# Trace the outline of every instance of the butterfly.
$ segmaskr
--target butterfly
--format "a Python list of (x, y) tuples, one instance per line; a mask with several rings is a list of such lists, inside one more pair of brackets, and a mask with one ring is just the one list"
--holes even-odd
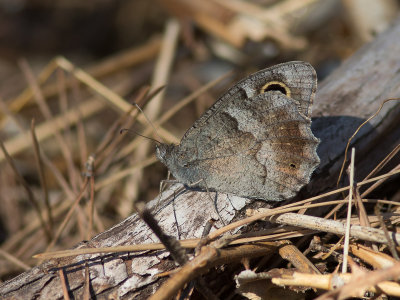
[(167, 144), (156, 145), (156, 157), (166, 165), (174, 177), (183, 184), (205, 190), (227, 193), (243, 197), (276, 201), (292, 198), (301, 188), (309, 182), (311, 175), (320, 162), (316, 151), (320, 141), (311, 132), (311, 109), (317, 86), (317, 78), (315, 70), (308, 62), (294, 61), (276, 65), (250, 75), (234, 85), (227, 91), (204, 113), (183, 136), (179, 145)]

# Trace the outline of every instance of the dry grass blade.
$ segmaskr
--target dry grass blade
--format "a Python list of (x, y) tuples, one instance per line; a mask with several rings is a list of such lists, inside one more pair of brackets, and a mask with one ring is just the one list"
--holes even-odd
[(381, 206), (378, 202), (374, 210), (375, 214), (378, 218), (380, 225), (380, 226), (384, 233), (387, 240), (387, 243), (391, 253), (394, 259), (395, 258), (398, 262), (399, 260), (399, 256), (396, 250), (395, 242), (389, 233), (389, 232), (384, 222), (380, 211)]
[(347, 158), (348, 149), (349, 149), (351, 142), (364, 125), (365, 125), (371, 120), (377, 116), (382, 109), (385, 104), (386, 103), (390, 101), (400, 101), (400, 98), (391, 98), (383, 101), (376, 112), (372, 115), (358, 127), (351, 137), (348, 140), (344, 154), (344, 157), (342, 165), (338, 178), (337, 183), (337, 185), (338, 187), (343, 173), (345, 164), (346, 164)]
[(289, 241), (286, 241), (286, 244), (281, 246), (279, 249), (279, 254), (282, 258), (287, 260), (291, 262), (296, 269), (303, 273), (318, 274), (322, 274), (307, 257), (303, 255), (303, 253), (295, 246)]
[[(0, 96), (0, 108), (4, 114), (6, 116), (12, 120), (18, 127), (18, 129), (22, 132), (24, 132), (26, 130), (26, 126), (25, 126), (23, 121), (22, 118), (21, 118), (13, 113), (8, 107), (5, 103), (3, 99)], [(6, 120), (5, 118), (4, 121)]]
[[(78, 145), (78, 146), (80, 157), (81, 166), (83, 167), (85, 164), (86, 160), (88, 156), (88, 146), (86, 134), (81, 111), (77, 108), (78, 120), (76, 128)], [(79, 85), (76, 79), (72, 79), (72, 96), (73, 102), (75, 107), (79, 108), (78, 104), (83, 100), (79, 86)], [(68, 130), (65, 132), (69, 132)], [(81, 181), (78, 182), (81, 183)]]
[(14, 256), (7, 252), (1, 249), (0, 250), (0, 256), (2, 256), (8, 261), (22, 269), (26, 271), (30, 269), (31, 267), (20, 260)]
[(158, 53), (160, 49), (161, 43), (161, 39), (158, 37), (151, 37), (147, 42), (140, 46), (125, 50), (112, 56), (105, 59), (88, 68), (87, 71), (91, 76), (98, 78), (106, 76), (118, 71), (122, 70), (153, 59)]
[[(331, 220), (327, 220), (323, 218), (309, 216), (296, 214), (292, 213), (286, 213), (275, 217), (275, 216), (270, 218), (271, 221), (281, 224), (294, 226), (306, 228), (316, 230), (322, 232), (327, 232), (334, 233), (340, 235), (346, 235), (346, 226), (342, 222)], [(374, 242), (386, 244), (388, 243), (384, 231), (379, 229), (367, 227), (356, 225), (351, 225), (349, 235), (353, 238)], [(395, 239), (398, 240), (400, 239), (400, 234), (394, 233)]]
[(357, 210), (359, 221), (360, 219), (360, 224), (363, 226), (371, 227), (367, 214), (364, 204), (363, 204), (361, 196), (358, 188), (357, 188), (353, 190), (354, 197), (356, 201), (355, 204)]
[[(55, 117), (51, 120), (42, 123), (36, 126), (36, 132), (37, 138), (39, 143), (44, 140), (54, 135), (55, 133), (63, 128), (65, 123), (72, 125), (78, 122), (79, 116), (76, 109), (71, 109), (59, 116)], [(31, 132), (27, 131), (24, 133), (16, 136), (5, 141), (5, 145), (9, 151), (10, 155), (15, 155), (27, 149), (31, 146), (30, 139), (30, 133)], [(80, 104), (80, 109), (84, 118), (92, 115), (100, 111), (105, 106), (101, 102), (96, 99), (92, 99)], [(4, 155), (0, 154), (0, 162), (4, 160)]]
[(392, 257), (385, 253), (378, 251), (371, 250), (370, 248), (363, 245), (357, 244), (353, 244), (349, 246), (352, 254), (358, 257), (376, 269), (384, 269), (392, 266), (398, 262)]
[[(31, 88), (27, 88), (16, 98), (9, 102), (11, 103), (9, 109), (13, 112), (17, 112), (21, 110), (32, 98), (34, 94), (33, 90)], [(45, 82), (57, 68), (57, 64), (56, 64), (55, 60), (51, 60), (42, 70), (38, 76), (37, 80), (39, 84), (41, 84)]]
[[(106, 59), (88, 68), (87, 72), (95, 77), (101, 77), (109, 75), (123, 68), (127, 68), (152, 59), (156, 56), (160, 48), (161, 41), (158, 37), (153, 37), (144, 45), (130, 49)], [(31, 89), (27, 88), (17, 97), (11, 100), (9, 110), (15, 112), (19, 112), (32, 98), (33, 94)], [(38, 77), (38, 81), (40, 85), (46, 82), (58, 66), (56, 60), (52, 59), (40, 73)], [(48, 97), (55, 95), (57, 92), (57, 86), (50, 84), (44, 87), (44, 94)]]
[[(366, 290), (370, 290), (376, 293), (381, 292), (390, 295), (396, 296), (400, 296), (400, 287), (397, 283), (391, 284), (391, 282), (387, 282), (387, 280), (396, 280), (400, 275), (400, 263), (398, 263), (389, 268), (369, 272), (365, 271), (361, 274), (356, 275), (352, 274), (346, 284), (337, 288), (332, 291), (325, 294), (317, 298), (318, 300), (337, 299), (345, 299), (351, 297), (363, 297)], [(355, 264), (353, 262), (352, 269), (353, 269)]]
[(94, 206), (95, 196), (94, 198), (95, 187), (94, 166), (95, 160), (94, 156), (91, 155), (88, 159), (88, 160), (86, 164), (86, 177), (89, 177), (90, 194), (90, 198), (88, 208), (89, 226), (86, 234), (86, 238), (88, 241), (93, 234), (93, 222), (94, 210)]
[[(336, 299), (346, 299), (350, 297), (363, 297), (364, 293), (358, 291), (368, 291), (372, 293), (384, 293), (396, 297), (400, 297), (400, 285), (396, 282), (380, 280), (385, 275), (381, 273), (384, 270), (378, 270), (380, 271), (368, 272), (362, 277), (357, 277), (358, 284), (356, 285), (353, 274), (349, 273), (343, 274), (330, 274), (324, 275), (308, 274), (297, 272), (284, 272), (281, 277), (275, 275), (272, 279), (272, 283), (282, 286), (295, 286), (315, 288), (325, 290), (334, 290), (315, 299), (319, 300)], [(372, 275), (375, 279), (366, 281), (367, 277)], [(377, 278), (375, 272), (380, 272), (381, 278)], [(344, 294), (340, 291), (345, 288)]]
[(130, 107), (129, 103), (116, 93), (107, 88), (97, 80), (81, 69), (76, 67), (64, 57), (57, 57), (55, 60), (57, 65), (70, 73), (80, 81), (85, 84), (98, 94), (102, 96), (107, 100), (115, 107), (124, 112), (129, 111)]
[[(385, 176), (382, 177), (382, 178), (378, 180), (372, 185), (363, 192), (360, 197), (363, 198), (364, 198), (373, 191), (379, 186), (386, 181), (387, 177)], [(339, 209), (343, 206), (340, 204), (330, 211), (325, 217), (325, 218), (329, 218), (339, 210)], [(388, 173), (386, 174), (397, 174), (400, 169), (400, 165), (399, 165), (394, 168)], [(370, 179), (364, 179), (362, 182), (366, 183), (371, 182)], [(357, 189), (360, 185), (357, 184)], [(376, 177), (377, 178), (381, 176)]]
[(83, 299), (85, 300), (89, 300), (91, 298), (90, 295), (90, 278), (89, 267), (87, 263), (85, 265), (85, 273), (84, 288)]
[(83, 183), (81, 188), (80, 193), (76, 198), (74, 202), (70, 208), (63, 221), (59, 226), (53, 238), (49, 244), (46, 248), (46, 252), (47, 251), (53, 247), (61, 235), (72, 215), (75, 209), (78, 205), (80, 201), (83, 197), (86, 190), (86, 187), (89, 181), (87, 177), (86, 177)]
[[(361, 197), (365, 197), (373, 191), (383, 183), (385, 182), (385, 179), (383, 178), (376, 182), (367, 189), (361, 194)], [(393, 173), (400, 171), (400, 164), (398, 165), (389, 172), (395, 174)]]
[(122, 170), (109, 176), (108, 177), (98, 181), (95, 186), (95, 191), (97, 191), (106, 186), (113, 183), (118, 181), (130, 175), (139, 169), (142, 169), (158, 161), (155, 156), (152, 156), (152, 157), (145, 159), (141, 161), (136, 164), (134, 163), (132, 167)]
[(58, 274), (60, 278), (61, 283), (63, 292), (63, 296), (65, 300), (70, 300), (68, 289), (69, 291), (69, 289), (67, 285), (67, 281), (64, 272), (63, 268), (59, 269)]
[[(97, 158), (98, 168), (100, 172), (104, 172), (105, 169), (107, 169), (111, 162), (111, 154), (115, 149), (122, 139), (122, 135), (116, 135), (115, 133), (120, 130), (121, 127), (130, 127), (135, 121), (139, 114), (137, 111), (133, 113), (134, 106), (132, 106), (130, 110), (124, 113), (120, 118), (116, 120), (108, 130), (100, 143), (97, 148), (95, 152)], [(141, 102), (149, 91), (149, 87), (145, 87), (140, 90), (136, 100)]]
[(21, 184), (27, 193), (28, 199), (32, 205), (36, 213), (39, 218), (42, 228), (46, 236), (50, 241), (51, 239), (51, 233), (50, 233), (45, 221), (44, 220), (42, 213), (40, 209), (40, 206), (33, 193), (29, 185), (25, 180), (19, 173), (17, 168), (14, 163), (11, 157), (8, 153), (3, 143), (0, 138), (0, 147), (8, 163), (12, 169), (17, 179)]
[[(56, 73), (56, 77), (58, 93), (59, 111), (64, 112), (68, 110), (68, 99), (66, 83), (66, 76), (64, 70), (58, 68), (55, 73)], [(63, 130), (66, 140), (70, 140), (71, 136), (71, 131), (69, 126), (65, 122)], [(75, 89), (74, 87), (74, 91), (75, 93)], [(73, 82), (76, 83), (76, 81)]]
[(367, 179), (368, 179), (376, 174), (390, 161), (395, 157), (400, 150), (400, 144), (398, 144), (380, 163), (364, 178)]
[(49, 233), (53, 227), (54, 223), (52, 215), (51, 208), (49, 201), (49, 198), (47, 184), (45, 176), (44, 177), (43, 163), (39, 148), (39, 144), (36, 137), (35, 130), (35, 121), (36, 120), (32, 119), (31, 126), (31, 133), (34, 151), (36, 165), (38, 172), (41, 185), (43, 192), (44, 197), (44, 201), (47, 213), (47, 218), (49, 222)]
[(354, 184), (354, 174), (355, 154), (355, 150), (356, 149), (352, 148), (351, 158), (350, 171), (350, 186), (348, 200), (347, 213), (346, 224), (346, 228), (344, 244), (343, 262), (342, 269), (342, 273), (346, 273), (347, 271), (347, 259), (349, 250), (350, 230), (351, 215), (352, 207), (353, 194)]
[[(14, 234), (7, 242), (2, 245), (2, 249), (6, 251), (12, 251), (14, 248), (28, 237), (33, 235), (41, 226), (40, 220), (37, 218), (33, 219), (28, 225)], [(65, 201), (53, 207), (53, 217), (56, 218), (61, 216), (70, 206), (70, 202)], [(45, 213), (43, 210), (43, 214)]]
[[(48, 105), (47, 104), (33, 73), (26, 60), (20, 60), (20, 66), (23, 71), (30, 86), (33, 91), (34, 97), (39, 107), (41, 112), (47, 121), (53, 119), (53, 116)], [(74, 166), (73, 157), (70, 149), (68, 146), (68, 144), (62, 136), (59, 131), (54, 131), (54, 134), (61, 151), (67, 164), (68, 169), (69, 179), (72, 187), (76, 192), (76, 184), (78, 180), (76, 175), (77, 171)], [(78, 120), (80, 119), (78, 115)]]
[(61, 172), (44, 152), (41, 153), (42, 159), (47, 168), (50, 170), (56, 181), (69, 200), (71, 200), (75, 198), (75, 194), (71, 187), (66, 180)]

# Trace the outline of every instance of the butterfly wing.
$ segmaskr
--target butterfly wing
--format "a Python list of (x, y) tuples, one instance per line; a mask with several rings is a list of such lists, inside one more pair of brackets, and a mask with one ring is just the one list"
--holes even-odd
[[(308, 63), (294, 62), (276, 66), (256, 73), (241, 81), (228, 91), (187, 131), (179, 145), (171, 148), (164, 160), (174, 176), (185, 184), (195, 184), (202, 188), (235, 194), (240, 196), (270, 200), (281, 200), (292, 197), (304, 184), (308, 183), (311, 174), (319, 162), (316, 152), (318, 141), (311, 132), (309, 115), (313, 96), (316, 87), (315, 73)], [(270, 81), (277, 85), (277, 90), (262, 90)]]
[[(177, 149), (192, 177), (191, 182), (198, 182), (199, 187), (238, 195), (246, 197), (270, 200), (281, 200), (292, 197), (300, 188), (308, 182), (311, 175), (319, 162), (316, 150), (319, 141), (313, 135), (310, 128), (310, 120), (302, 115), (299, 111), (293, 100), (277, 92), (268, 92), (249, 99), (233, 99), (216, 114), (209, 118), (200, 135), (183, 140)], [(185, 160), (187, 155), (191, 159)]]
[(317, 86), (317, 76), (315, 70), (309, 63), (300, 61), (294, 61), (276, 65), (259, 71), (250, 75), (237, 83), (222, 95), (193, 125), (185, 134), (183, 139), (190, 134), (193, 128), (202, 127), (209, 117), (215, 114), (227, 104), (231, 98), (240, 93), (243, 99), (255, 97), (260, 94), (264, 86), (270, 83), (277, 82), (284, 84), (291, 93), (287, 96), (296, 101), (300, 112), (307, 117), (311, 117), (312, 106)]

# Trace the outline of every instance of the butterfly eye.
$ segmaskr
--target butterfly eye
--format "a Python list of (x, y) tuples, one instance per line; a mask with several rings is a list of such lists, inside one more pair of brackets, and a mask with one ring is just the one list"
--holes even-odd
[(264, 93), (270, 91), (276, 91), (280, 92), (285, 95), (289, 97), (291, 96), (291, 92), (288, 86), (282, 82), (278, 81), (269, 81), (271, 82), (267, 82), (260, 90), (260, 93)]

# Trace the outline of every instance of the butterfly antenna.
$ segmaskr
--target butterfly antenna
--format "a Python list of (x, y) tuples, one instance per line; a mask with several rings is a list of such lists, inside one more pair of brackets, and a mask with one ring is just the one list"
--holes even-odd
[(161, 144), (162, 144), (161, 142), (153, 138), (146, 136), (143, 135), (131, 129), (125, 128), (124, 128), (120, 130), (120, 134), (123, 134), (125, 132), (130, 132), (134, 134), (150, 140), (160, 145)]
[[(132, 105), (134, 105), (143, 115), (152, 128), (154, 132), (154, 133), (160, 140), (164, 140), (163, 139), (158, 133), (153, 123), (147, 116), (141, 108), (137, 103), (133, 102)], [(161, 86), (146, 96), (146, 101), (147, 101), (154, 97), (158, 94), (163, 90), (164, 90), (165, 86)], [(160, 143), (159, 141), (158, 143)]]

